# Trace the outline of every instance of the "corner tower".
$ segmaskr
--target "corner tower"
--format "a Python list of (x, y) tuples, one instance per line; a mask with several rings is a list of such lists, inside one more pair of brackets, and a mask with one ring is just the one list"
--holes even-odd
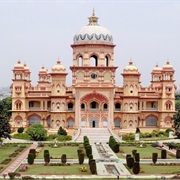
[[(73, 50), (73, 64), (70, 68), (72, 71), (72, 85), (75, 89), (76, 105), (76, 122), (77, 126), (90, 127), (103, 127), (111, 124), (109, 119), (113, 119), (113, 111), (109, 108), (113, 106), (113, 90), (115, 86), (115, 72), (117, 67), (114, 66), (114, 48), (113, 39), (110, 31), (103, 27), (98, 24), (98, 19), (93, 11), (92, 15), (89, 19), (89, 24), (81, 28), (79, 32), (75, 34), (74, 38), (74, 42), (71, 46)], [(103, 108), (104, 104), (107, 110), (104, 115)], [(82, 111), (81, 112), (82, 108), (89, 111), (87, 112)], [(79, 121), (79, 117), (81, 117)]]

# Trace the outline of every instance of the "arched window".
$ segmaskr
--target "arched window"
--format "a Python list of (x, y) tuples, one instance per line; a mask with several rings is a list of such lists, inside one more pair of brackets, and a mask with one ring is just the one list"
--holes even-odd
[(68, 103), (68, 111), (73, 111), (73, 103)]
[(119, 118), (115, 119), (114, 124), (114, 125), (116, 128), (120, 128), (120, 119)]
[(81, 105), (81, 111), (85, 111), (85, 104), (83, 102)]
[(86, 126), (86, 122), (85, 118), (82, 118), (81, 121), (81, 127), (85, 127)]
[(103, 106), (103, 111), (107, 111), (108, 107), (109, 106), (105, 103)]
[(154, 116), (148, 116), (150, 117), (146, 118), (146, 126), (157, 126), (157, 118)]
[(40, 118), (38, 116), (34, 115), (35, 116), (31, 116), (29, 120), (29, 125), (36, 124), (40, 124)]
[(98, 66), (98, 60), (97, 56), (94, 55), (90, 57), (90, 65), (93, 66)]
[(71, 119), (69, 119), (68, 122), (68, 128), (73, 128), (74, 124), (74, 121)]
[(91, 110), (97, 110), (99, 105), (98, 104), (98, 103), (94, 101), (92, 102), (91, 102), (90, 106)]
[(116, 103), (115, 106), (115, 111), (120, 111), (121, 109), (121, 104), (120, 103)]
[(78, 61), (78, 66), (83, 66), (83, 60), (82, 56), (79, 56)]
[(109, 66), (109, 60), (108, 56), (105, 56), (105, 66)]
[(48, 117), (47, 122), (48, 127), (52, 126), (51, 125), (51, 121), (50, 117)]

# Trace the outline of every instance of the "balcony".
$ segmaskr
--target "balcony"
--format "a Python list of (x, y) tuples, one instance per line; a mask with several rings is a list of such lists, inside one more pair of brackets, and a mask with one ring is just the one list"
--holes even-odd
[(29, 110), (32, 111), (40, 111), (42, 109), (39, 107), (29, 107)]
[(74, 108), (68, 108), (68, 111), (74, 111)]

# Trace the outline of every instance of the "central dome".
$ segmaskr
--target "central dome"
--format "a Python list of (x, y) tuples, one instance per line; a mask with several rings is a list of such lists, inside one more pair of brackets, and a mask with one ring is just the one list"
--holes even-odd
[(113, 40), (112, 35), (109, 30), (102, 26), (98, 25), (98, 19), (95, 15), (94, 10), (91, 17), (89, 17), (89, 24), (86, 26), (82, 27), (80, 31), (74, 36), (74, 43), (105, 43), (112, 44), (113, 42)]

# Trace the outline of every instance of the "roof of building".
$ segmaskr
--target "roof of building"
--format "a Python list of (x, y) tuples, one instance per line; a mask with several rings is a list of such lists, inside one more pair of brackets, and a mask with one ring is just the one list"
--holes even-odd
[(80, 31), (78, 31), (74, 37), (74, 43), (89, 43), (87, 42), (94, 43), (113, 43), (113, 40), (112, 35), (110, 31), (104, 27), (100, 26), (98, 23), (98, 17), (95, 16), (95, 14), (94, 9), (91, 17), (89, 17), (89, 24), (81, 28)]

